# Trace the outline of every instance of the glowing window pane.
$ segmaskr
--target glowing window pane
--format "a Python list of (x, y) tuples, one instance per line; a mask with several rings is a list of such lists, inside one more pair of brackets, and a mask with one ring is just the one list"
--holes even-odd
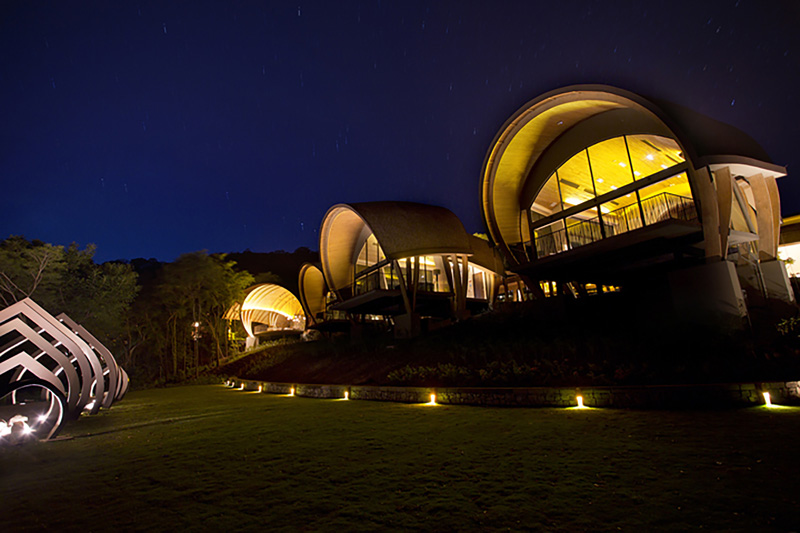
[(537, 228), (534, 232), (536, 244), (537, 257), (543, 257), (559, 253), (569, 249), (566, 239), (566, 233), (564, 227), (564, 220), (560, 220), (543, 227)]
[(633, 175), (628, 158), (624, 137), (617, 137), (596, 144), (588, 148), (589, 156), (595, 181), (596, 192), (598, 196), (616, 189), (633, 182)]
[(571, 206), (578, 205), (595, 197), (589, 167), (589, 162), (585, 151), (581, 151), (572, 157), (558, 169), (558, 177), (561, 190), (561, 194), (565, 210)]
[(356, 272), (359, 272), (385, 259), (383, 252), (374, 235), (370, 235), (363, 245), (356, 262)]
[(599, 219), (597, 212), (597, 208), (591, 208), (568, 218), (566, 233), (570, 248), (573, 248), (601, 240), (602, 236)]
[(631, 193), (614, 201), (608, 202), (600, 206), (603, 217), (603, 221), (606, 227), (606, 236), (608, 237), (624, 233), (642, 227), (641, 215), (635, 193)]
[(677, 175), (666, 179), (644, 188), (639, 191), (640, 199), (644, 200), (659, 194), (666, 193), (692, 198), (691, 190), (686, 173), (681, 173)]
[(640, 179), (678, 164), (685, 160), (679, 146), (674, 140), (664, 137), (653, 135), (632, 135), (627, 137), (629, 151), (636, 179)]
[(642, 189), (640, 193), (642, 210), (644, 212), (645, 222), (648, 225), (671, 219), (687, 220), (695, 220), (697, 216), (696, 210), (686, 173), (682, 173)]
[(546, 216), (561, 211), (563, 208), (559, 192), (556, 173), (553, 173), (544, 186), (538, 194), (532, 207), (533, 212)]

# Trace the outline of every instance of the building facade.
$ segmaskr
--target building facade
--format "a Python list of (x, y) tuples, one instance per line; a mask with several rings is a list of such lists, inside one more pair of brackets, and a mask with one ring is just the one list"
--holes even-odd
[(741, 131), (675, 105), (650, 101), (629, 92), (605, 85), (569, 86), (540, 96), (522, 107), (503, 125), (489, 149), (482, 169), (481, 204), (488, 231), (512, 270), (521, 277), (533, 297), (570, 293), (574, 295), (621, 290), (647, 292), (660, 285), (678, 309), (699, 307), (740, 317), (746, 314), (748, 296), (793, 300), (784, 264), (776, 257), (781, 213), (776, 179), (786, 175), (785, 169), (772, 163), (762, 148)]

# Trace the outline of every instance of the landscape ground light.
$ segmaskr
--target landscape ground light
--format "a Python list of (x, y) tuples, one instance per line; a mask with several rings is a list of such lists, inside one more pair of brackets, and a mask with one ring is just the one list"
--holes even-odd
[[(596, 409), (585, 404), (583, 395), (578, 393), (575, 397), (576, 405), (567, 407), (567, 409), (591, 410)], [(772, 402), (770, 392), (764, 391), (760, 393), (764, 400), (764, 407), (776, 409), (785, 407)], [(236, 390), (247, 390), (247, 383), (244, 381), (240, 381), (237, 388), (237, 380), (226, 380), (223, 386)], [(424, 402), (418, 405), (437, 406), (437, 396), (435, 391), (430, 393), (428, 402)], [(350, 400), (350, 390), (349, 387), (343, 391), (342, 398), (333, 398), (339, 400)], [(288, 394), (282, 395), (288, 397), (292, 397), (296, 396), (297, 384), (290, 387)], [(257, 389), (251, 392), (262, 393), (266, 392), (263, 384), (258, 384)], [(51, 408), (47, 415), (48, 417), (53, 408), (51, 404)]]

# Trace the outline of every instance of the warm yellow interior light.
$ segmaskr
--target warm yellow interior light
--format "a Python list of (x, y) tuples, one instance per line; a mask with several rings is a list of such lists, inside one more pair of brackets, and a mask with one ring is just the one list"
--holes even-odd
[(347, 400), (349, 399), (349, 391), (345, 391), (344, 394), (344, 399)]
[(258, 388), (258, 392), (261, 393), (262, 391), (262, 385), (259, 385)]
[(289, 396), (294, 396), (295, 394), (295, 388), (293, 387), (291, 388), (290, 389)]
[(436, 405), (436, 394), (434, 393), (433, 392), (430, 396), (430, 400), (429, 405)]
[(579, 395), (576, 397), (577, 401), (577, 407), (580, 408), (585, 408), (583, 401), (583, 397), (580, 395)]
[(765, 405), (768, 407), (772, 407), (772, 404), (769, 392), (764, 392), (762, 393), (765, 401)]

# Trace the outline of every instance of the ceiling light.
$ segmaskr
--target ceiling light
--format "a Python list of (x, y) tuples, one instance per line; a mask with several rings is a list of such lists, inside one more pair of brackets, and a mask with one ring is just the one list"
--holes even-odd
[(601, 178), (597, 178), (596, 181), (598, 183), (602, 183), (605, 181)]
[(564, 199), (564, 202), (571, 205), (577, 205), (581, 203), (581, 200), (573, 197), (572, 197)]
[(612, 185), (610, 188), (613, 190), (617, 190), (617, 187)]
[(668, 167), (667, 165), (663, 164), (661, 166), (662, 169), (667, 169)]
[(642, 174), (638, 171), (634, 171), (634, 175), (638, 177), (639, 176)]
[(619, 162), (619, 166), (622, 167), (626, 167), (626, 164), (622, 162)]
[(654, 155), (652, 154), (647, 154), (646, 157), (647, 160), (652, 161), (654, 160)]

